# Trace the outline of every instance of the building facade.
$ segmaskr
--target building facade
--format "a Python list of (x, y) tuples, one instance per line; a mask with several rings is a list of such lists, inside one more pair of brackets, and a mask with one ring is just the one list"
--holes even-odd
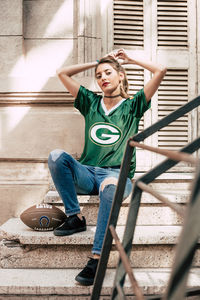
[[(140, 124), (141, 131), (195, 97), (200, 93), (200, 4), (198, 0), (171, 0), (167, 1), (155, 0), (6, 0), (0, 0), (0, 63), (1, 67), (0, 96), (0, 195), (3, 208), (0, 213), (0, 224), (12, 216), (17, 216), (25, 208), (35, 203), (41, 202), (48, 188), (49, 182), (49, 177), (47, 165), (47, 158), (50, 151), (57, 148), (62, 148), (76, 157), (80, 156), (83, 147), (84, 135), (84, 123), (82, 117), (73, 107), (73, 100), (56, 77), (56, 69), (63, 65), (94, 61), (114, 49), (122, 48), (127, 49), (133, 57), (137, 56), (156, 61), (167, 66), (168, 70), (164, 79), (158, 91), (152, 99), (152, 107), (145, 115)], [(200, 135), (200, 110), (197, 109), (147, 139), (145, 143), (167, 149), (177, 150)], [(130, 85), (130, 94), (136, 93), (150, 78), (149, 72), (132, 65), (127, 67), (127, 72)], [(137, 154), (137, 172), (143, 172), (149, 169), (163, 159), (160, 155), (150, 154), (138, 149)], [(99, 91), (94, 79), (93, 69), (76, 77), (81, 83), (90, 89)], [(184, 164), (178, 164), (173, 170), (174, 174), (182, 174), (194, 171), (191, 166)]]

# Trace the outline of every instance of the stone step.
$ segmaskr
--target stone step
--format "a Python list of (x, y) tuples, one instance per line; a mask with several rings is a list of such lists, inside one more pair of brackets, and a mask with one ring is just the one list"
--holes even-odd
[[(175, 185), (178, 187), (183, 187), (183, 189), (188, 189), (186, 188), (190, 187), (192, 181), (193, 181), (195, 174), (196, 173), (189, 172), (191, 173), (169, 172), (165, 172), (155, 179), (150, 185), (155, 186), (153, 187), (159, 186), (162, 184), (164, 187), (165, 189), (165, 186), (170, 186), (173, 190)], [(136, 172), (134, 177), (132, 180), (133, 183), (142, 176), (146, 173), (138, 172)], [(55, 190), (55, 187), (51, 177), (49, 179), (49, 184), (50, 190)]]
[[(164, 196), (171, 201), (175, 203), (179, 203), (183, 204), (188, 202), (190, 195), (190, 190), (177, 189), (175, 190), (169, 189), (163, 190), (165, 189), (155, 189), (156, 191), (157, 192)], [(43, 202), (45, 203), (54, 204), (61, 204), (63, 203), (57, 191), (53, 190), (49, 190), (51, 191), (48, 191), (44, 198)], [(88, 204), (95, 204), (99, 203), (98, 196), (82, 195), (78, 195), (78, 199), (79, 203), (83, 205)], [(159, 204), (160, 202), (159, 200), (147, 193), (143, 192), (141, 199), (141, 203), (144, 204)], [(123, 205), (127, 205), (130, 202), (131, 196), (130, 196), (123, 201)]]
[[(48, 300), (66, 299), (71, 300), (77, 299), (78, 300), (89, 300), (93, 287), (91, 286), (88, 287), (80, 285), (74, 280), (75, 276), (79, 273), (81, 269), (39, 269), (33, 269), (29, 270), (25, 269), (0, 269), (0, 299), (4, 299), (4, 297), (9, 297), (9, 299), (24, 299), (31, 300), (37, 298), (37, 299)], [(144, 294), (149, 296), (154, 295), (163, 294), (166, 289), (171, 269), (149, 269), (151, 268), (140, 269), (134, 268), (134, 274), (136, 279)], [(110, 299), (115, 273), (115, 269), (108, 269), (104, 280), (101, 292), (101, 300)], [(200, 284), (200, 268), (192, 268), (190, 271), (187, 287), (190, 288), (198, 288)], [(127, 275), (124, 287), (124, 290), (128, 300), (134, 300), (132, 288)], [(191, 299), (200, 299), (195, 297)]]
[[(145, 193), (143, 194), (147, 197), (143, 197), (139, 211), (138, 218), (138, 225), (177, 225), (182, 224), (183, 220), (175, 211), (171, 209), (167, 206), (151, 197)], [(79, 203), (83, 214), (86, 218), (88, 225), (95, 225), (96, 223), (99, 206), (99, 201), (98, 196), (91, 196), (88, 195), (84, 196), (78, 196)], [(189, 191), (180, 191), (176, 194), (165, 191), (167, 192), (161, 194), (166, 196), (165, 197), (173, 202), (180, 204), (184, 204), (188, 201), (189, 197)], [(55, 191), (49, 191), (46, 196), (44, 202), (50, 204), (59, 206), (64, 211), (63, 204), (57, 192)], [(120, 212), (118, 220), (118, 225), (125, 225), (129, 208), (130, 197), (123, 202)]]
[[(176, 191), (190, 191), (192, 186), (192, 182), (190, 179), (189, 181), (185, 181), (181, 182), (180, 181), (176, 182), (170, 182), (166, 181), (162, 182), (154, 182), (147, 185), (158, 191), (169, 193), (170, 191), (173, 195), (173, 193), (176, 193)], [(52, 182), (49, 186), (49, 191), (56, 191), (56, 189)], [(145, 200), (146, 202), (146, 197)]]
[[(71, 268), (84, 267), (87, 257), (91, 255), (91, 251), (95, 229), (95, 226), (88, 226), (87, 231), (64, 237), (55, 237), (52, 232), (36, 232), (25, 226), (19, 219), (15, 218), (8, 221), (0, 227), (0, 236), (2, 240), (0, 250), (1, 255), (0, 264), (0, 268)], [(131, 265), (135, 267), (171, 267), (173, 262), (174, 254), (173, 248), (177, 241), (181, 230), (181, 226), (136, 226), (131, 257)], [(109, 260), (109, 267), (116, 266), (118, 259), (118, 254), (113, 243), (111, 254)], [(194, 261), (194, 266), (200, 266), (200, 246), (199, 244)], [(117, 232), (120, 238), (122, 238), (124, 226), (117, 226)]]

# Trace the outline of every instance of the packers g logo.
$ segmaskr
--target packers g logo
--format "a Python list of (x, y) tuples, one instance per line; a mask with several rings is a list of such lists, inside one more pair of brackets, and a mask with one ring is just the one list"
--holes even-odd
[(118, 142), (121, 138), (122, 134), (120, 129), (116, 126), (112, 124), (112, 125), (108, 123), (95, 123), (90, 129), (89, 136), (90, 134), (90, 138), (95, 144), (104, 146), (108, 146), (113, 145)]

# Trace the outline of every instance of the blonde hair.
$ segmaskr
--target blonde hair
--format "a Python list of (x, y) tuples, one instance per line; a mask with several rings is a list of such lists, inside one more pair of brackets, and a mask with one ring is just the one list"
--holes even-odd
[(120, 84), (120, 93), (121, 97), (126, 98), (130, 97), (129, 96), (128, 94), (129, 86), (127, 76), (125, 70), (122, 66), (118, 61), (111, 57), (106, 57), (101, 59), (96, 66), (95, 70), (95, 74), (96, 73), (98, 66), (101, 64), (107, 63), (111, 65), (118, 73), (121, 72), (124, 74), (124, 79), (122, 80), (122, 84)]

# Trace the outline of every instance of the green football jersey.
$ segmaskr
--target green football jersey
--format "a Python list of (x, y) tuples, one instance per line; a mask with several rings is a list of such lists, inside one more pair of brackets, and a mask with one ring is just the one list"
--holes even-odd
[[(145, 112), (150, 106), (150, 101), (148, 104), (147, 102), (142, 88), (135, 96), (121, 101), (109, 111), (107, 111), (103, 101), (102, 96), (95, 93), (81, 86), (76, 99), (75, 100), (74, 105), (85, 118), (85, 142), (84, 149), (79, 161), (82, 164), (101, 167), (114, 167), (118, 166), (120, 167), (127, 142), (127, 140), (138, 132), (139, 121)], [(135, 151), (134, 149), (129, 176), (131, 179), (134, 175), (136, 164), (136, 158)]]

